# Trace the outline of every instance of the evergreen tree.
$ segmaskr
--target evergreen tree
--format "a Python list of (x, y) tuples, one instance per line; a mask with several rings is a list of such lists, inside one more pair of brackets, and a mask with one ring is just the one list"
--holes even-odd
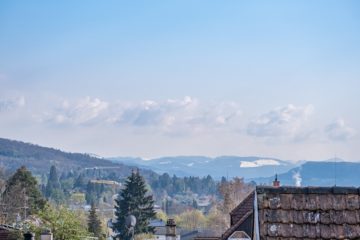
[(198, 207), (197, 201), (194, 199), (193, 200), (192, 207), (195, 209), (199, 208)]
[(127, 179), (125, 183), (125, 188), (121, 192), (116, 200), (115, 213), (117, 220), (116, 224), (114, 226), (114, 230), (118, 232), (120, 239), (127, 239), (127, 234), (126, 236), (127, 230), (125, 224), (125, 219), (128, 215), (132, 215), (136, 217), (137, 221), (135, 228), (135, 234), (146, 233), (154, 233), (154, 227), (149, 227), (149, 221), (157, 216), (154, 210), (154, 201), (151, 195), (148, 195), (148, 190), (147, 192), (145, 181), (138, 171), (133, 171), (131, 175)]
[(87, 203), (90, 204), (94, 203), (98, 203), (101, 196), (104, 193), (105, 189), (104, 184), (93, 183), (89, 181), (86, 188), (86, 195), (85, 195)]
[(85, 175), (81, 173), (77, 178), (74, 184), (74, 187), (79, 188), (84, 188), (82, 189), (86, 188), (88, 182), (86, 180), (84, 176)]
[[(22, 166), (9, 178), (6, 184), (5, 190), (3, 194), (3, 200), (8, 208), (6, 211), (10, 213), (14, 213), (19, 212), (19, 209), (23, 208), (26, 203), (26, 207), (26, 215), (38, 212), (39, 210), (44, 208), (46, 202), (41, 193), (38, 186), (37, 180), (32, 176), (31, 172), (27, 170), (25, 166)], [(21, 217), (25, 217), (25, 210), (20, 212), (23, 216)], [(9, 219), (10, 222), (13, 219)]]
[(62, 199), (63, 201), (64, 196), (63, 192), (61, 188), (61, 183), (60, 185), (59, 179), (56, 168), (55, 166), (51, 166), (48, 180), (45, 191), (45, 196), (54, 200), (59, 203)]
[(101, 237), (102, 232), (101, 225), (101, 221), (100, 221), (98, 216), (96, 212), (95, 204), (93, 202), (91, 205), (91, 208), (89, 212), (88, 223), (88, 231), (94, 234), (95, 237)]

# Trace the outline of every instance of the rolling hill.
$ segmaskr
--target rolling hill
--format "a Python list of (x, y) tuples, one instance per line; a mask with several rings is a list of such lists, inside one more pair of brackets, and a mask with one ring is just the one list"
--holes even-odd
[[(60, 171), (76, 170), (88, 168), (116, 168), (120, 175), (126, 175), (130, 174), (132, 167), (119, 163), (115, 163), (111, 161), (104, 159), (91, 156), (89, 154), (73, 153), (64, 152), (56, 149), (45, 147), (23, 142), (0, 138), (0, 165), (10, 171), (14, 171), (18, 168), (23, 165), (36, 174), (48, 173), (51, 165), (55, 165)], [(146, 173), (152, 172), (147, 170)]]

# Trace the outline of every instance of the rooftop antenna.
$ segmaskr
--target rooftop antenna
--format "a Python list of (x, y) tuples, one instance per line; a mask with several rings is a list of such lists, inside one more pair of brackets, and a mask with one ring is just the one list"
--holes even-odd
[(275, 179), (277, 182), (277, 174), (276, 167), (277, 166), (273, 165), (273, 174), (275, 175)]
[(335, 153), (334, 160), (334, 184), (336, 187), (337, 183), (337, 165), (336, 167), (337, 163), (337, 157)]

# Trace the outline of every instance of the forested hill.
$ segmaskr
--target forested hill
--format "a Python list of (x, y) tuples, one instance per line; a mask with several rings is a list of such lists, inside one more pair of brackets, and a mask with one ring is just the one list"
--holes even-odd
[(0, 138), (0, 165), (11, 171), (13, 171), (23, 165), (24, 165), (33, 172), (38, 173), (47, 173), (49, 170), (51, 165), (56, 165), (56, 167), (62, 171), (65, 170), (75, 170), (96, 167), (119, 167), (120, 171), (125, 175), (130, 173), (131, 167), (118, 163), (114, 163), (104, 159), (93, 157), (87, 154), (71, 153), (64, 152), (56, 149), (45, 147), (23, 142)]

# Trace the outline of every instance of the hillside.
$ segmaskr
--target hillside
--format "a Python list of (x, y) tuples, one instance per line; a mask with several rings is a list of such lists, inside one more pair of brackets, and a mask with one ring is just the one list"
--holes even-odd
[[(335, 184), (338, 186), (351, 186), (360, 187), (360, 163), (356, 162), (348, 162), (340, 161), (335, 162), (333, 161), (329, 161), (317, 162), (311, 161), (305, 163), (298, 167), (292, 169), (283, 174), (279, 174), (278, 177), (282, 185), (289, 185), (291, 186), (296, 185), (296, 182), (301, 183), (301, 186), (334, 186)], [(259, 184), (271, 184), (274, 178), (274, 176), (266, 178), (258, 178), (252, 179)]]
[(130, 173), (131, 167), (125, 165), (120, 163), (114, 163), (108, 160), (94, 157), (87, 154), (65, 152), (55, 149), (17, 141), (0, 138), (0, 164), (8, 170), (13, 171), (23, 165), (33, 172), (39, 174), (44, 173), (48, 173), (51, 165), (55, 165), (60, 171), (69, 170), (73, 170), (96, 167), (119, 168), (119, 172), (121, 172), (125, 175)]

